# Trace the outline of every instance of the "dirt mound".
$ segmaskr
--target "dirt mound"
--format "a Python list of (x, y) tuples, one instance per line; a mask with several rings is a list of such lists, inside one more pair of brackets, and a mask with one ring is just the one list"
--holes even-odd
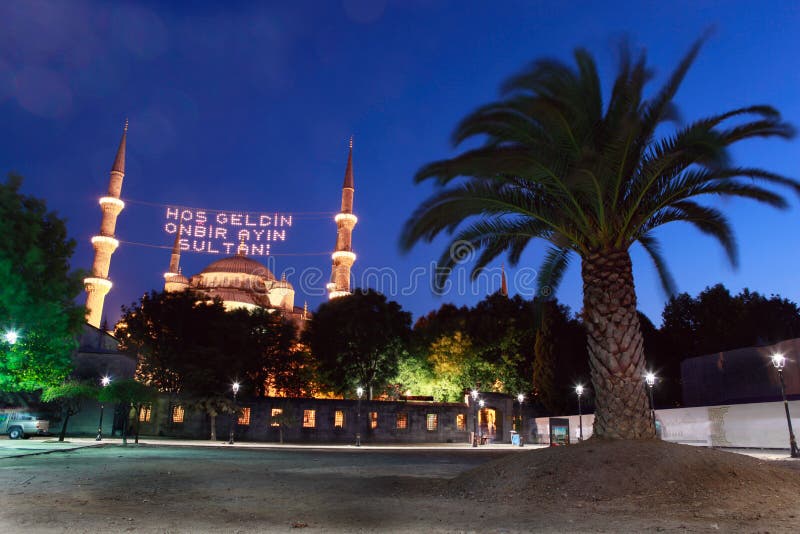
[(764, 511), (785, 506), (796, 510), (800, 488), (800, 470), (734, 453), (657, 441), (609, 441), (593, 439), (578, 445), (512, 454), (464, 473), (451, 481), (448, 489), (452, 494), (489, 500), (521, 499), (544, 503), (627, 501), (632, 506), (671, 505), (678, 504), (699, 508), (710, 505), (717, 509)]

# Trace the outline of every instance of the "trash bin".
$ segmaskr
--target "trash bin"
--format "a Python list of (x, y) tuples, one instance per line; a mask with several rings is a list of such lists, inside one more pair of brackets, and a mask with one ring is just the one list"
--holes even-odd
[(515, 446), (519, 446), (520, 444), (520, 436), (516, 431), (512, 430), (510, 431), (511, 437), (511, 444)]

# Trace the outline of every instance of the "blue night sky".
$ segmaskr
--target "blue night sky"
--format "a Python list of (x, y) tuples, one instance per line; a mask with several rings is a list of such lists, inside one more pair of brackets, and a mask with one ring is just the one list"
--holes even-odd
[[(615, 45), (623, 35), (647, 50), (658, 84), (706, 28), (716, 27), (676, 99), (686, 120), (749, 104), (766, 103), (776, 106), (791, 123), (800, 125), (799, 8), (796, 2), (675, 1), (671, 2), (474, 2), (434, 0), (375, 0), (203, 3), (183, 3), (8, 0), (0, 3), (0, 172), (16, 171), (26, 176), (24, 191), (42, 198), (68, 221), (69, 234), (79, 242), (72, 266), (89, 269), (93, 252), (88, 238), (99, 230), (100, 210), (96, 199), (104, 194), (125, 117), (130, 119), (126, 176), (121, 197), (129, 202), (119, 218), (116, 235), (124, 242), (113, 258), (110, 275), (115, 285), (106, 301), (105, 315), (113, 322), (121, 305), (132, 302), (148, 289), (161, 287), (170, 251), (129, 243), (169, 246), (173, 239), (163, 232), (163, 204), (298, 214), (285, 242), (274, 244), (268, 266), (278, 273), (286, 269), (297, 290), (296, 304), (319, 305), (330, 271), (330, 255), (335, 243), (334, 213), (338, 210), (349, 135), (355, 136), (356, 281), (367, 268), (394, 268), (402, 292), (380, 287), (417, 316), (448, 302), (471, 304), (498, 287), (469, 287), (438, 298), (432, 294), (427, 273), (411, 291), (407, 286), (442, 251), (442, 241), (401, 254), (397, 246), (400, 227), (431, 188), (412, 184), (413, 173), (424, 163), (454, 154), (448, 138), (459, 118), (497, 95), (499, 84), (533, 59), (550, 56), (568, 60), (575, 46), (590, 48), (607, 77), (615, 68)], [(719, 245), (687, 226), (666, 227), (660, 234), (680, 290), (695, 293), (720, 281), (736, 292), (743, 287), (800, 301), (796, 272), (800, 256), (797, 199), (792, 197), (792, 210), (777, 211), (743, 201), (724, 205), (740, 240), (740, 269), (730, 268)], [(799, 177), (798, 140), (741, 144), (733, 154), (736, 162)], [(639, 249), (633, 249), (640, 308), (658, 324), (665, 299), (650, 264)], [(577, 311), (581, 306), (579, 263), (575, 260), (557, 297)], [(183, 254), (183, 273), (193, 275), (218, 256)], [(509, 268), (510, 290), (531, 297), (525, 272)], [(534, 245), (518, 267), (537, 268), (545, 246)]]

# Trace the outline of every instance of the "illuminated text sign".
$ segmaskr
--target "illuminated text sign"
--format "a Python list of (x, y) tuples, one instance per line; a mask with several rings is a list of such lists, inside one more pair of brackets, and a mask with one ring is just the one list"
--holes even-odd
[(166, 207), (164, 231), (173, 237), (179, 232), (181, 250), (195, 252), (230, 255), (240, 253), (250, 256), (269, 256), (272, 243), (286, 241), (287, 231), (292, 225), (292, 215), (277, 213), (260, 213), (199, 209), (179, 207)]

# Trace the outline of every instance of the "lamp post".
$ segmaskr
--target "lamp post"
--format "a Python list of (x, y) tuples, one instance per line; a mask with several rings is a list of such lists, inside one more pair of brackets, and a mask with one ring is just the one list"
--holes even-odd
[(357, 404), (357, 414), (356, 437), (356, 442), (355, 446), (360, 447), (361, 445), (361, 435), (360, 431), (361, 427), (360, 419), (361, 409), (361, 401), (364, 391), (363, 387), (359, 386), (356, 391), (358, 399)]
[(790, 415), (787, 398), (785, 392), (785, 384), (783, 376), (783, 369), (785, 366), (786, 359), (784, 355), (780, 353), (776, 353), (771, 356), (772, 362), (778, 372), (782, 396), (787, 420), (790, 442), (790, 454), (792, 458), (800, 457), (800, 452), (797, 446)]
[(479, 393), (476, 389), (471, 390), (471, 395), (474, 412), (474, 416), (473, 420), (474, 424), (473, 440), (472, 447), (477, 447), (478, 445), (477, 428), (478, 430), (478, 418), (477, 401)]
[(519, 406), (519, 446), (522, 447), (524, 446), (524, 436), (523, 431), (524, 425), (524, 421), (522, 405), (524, 400), (524, 395), (520, 392), (517, 397), (518, 402)]
[(233, 399), (233, 413), (231, 421), (229, 437), (229, 444), (234, 444), (234, 435), (235, 427), (237, 419), (237, 395), (241, 385), (237, 382), (232, 383)]
[(483, 409), (485, 405), (485, 403), (484, 399), (481, 399), (478, 401), (479, 411)]
[(575, 389), (577, 395), (578, 401), (579, 423), (579, 442), (583, 440), (582, 427), (582, 416), (581, 399), (584, 389), (582, 385), (577, 385)]
[[(96, 437), (96, 441), (102, 441), (102, 427), (104, 407), (104, 403), (102, 401), (100, 404), (100, 414), (98, 428), (98, 432)], [(104, 376), (100, 381), (102, 387), (106, 387), (110, 384), (111, 380), (108, 376)]]
[(645, 381), (648, 387), (650, 406), (651, 414), (651, 418), (655, 428), (655, 418), (653, 396), (653, 389), (656, 379), (655, 373), (650, 372), (645, 373)]

